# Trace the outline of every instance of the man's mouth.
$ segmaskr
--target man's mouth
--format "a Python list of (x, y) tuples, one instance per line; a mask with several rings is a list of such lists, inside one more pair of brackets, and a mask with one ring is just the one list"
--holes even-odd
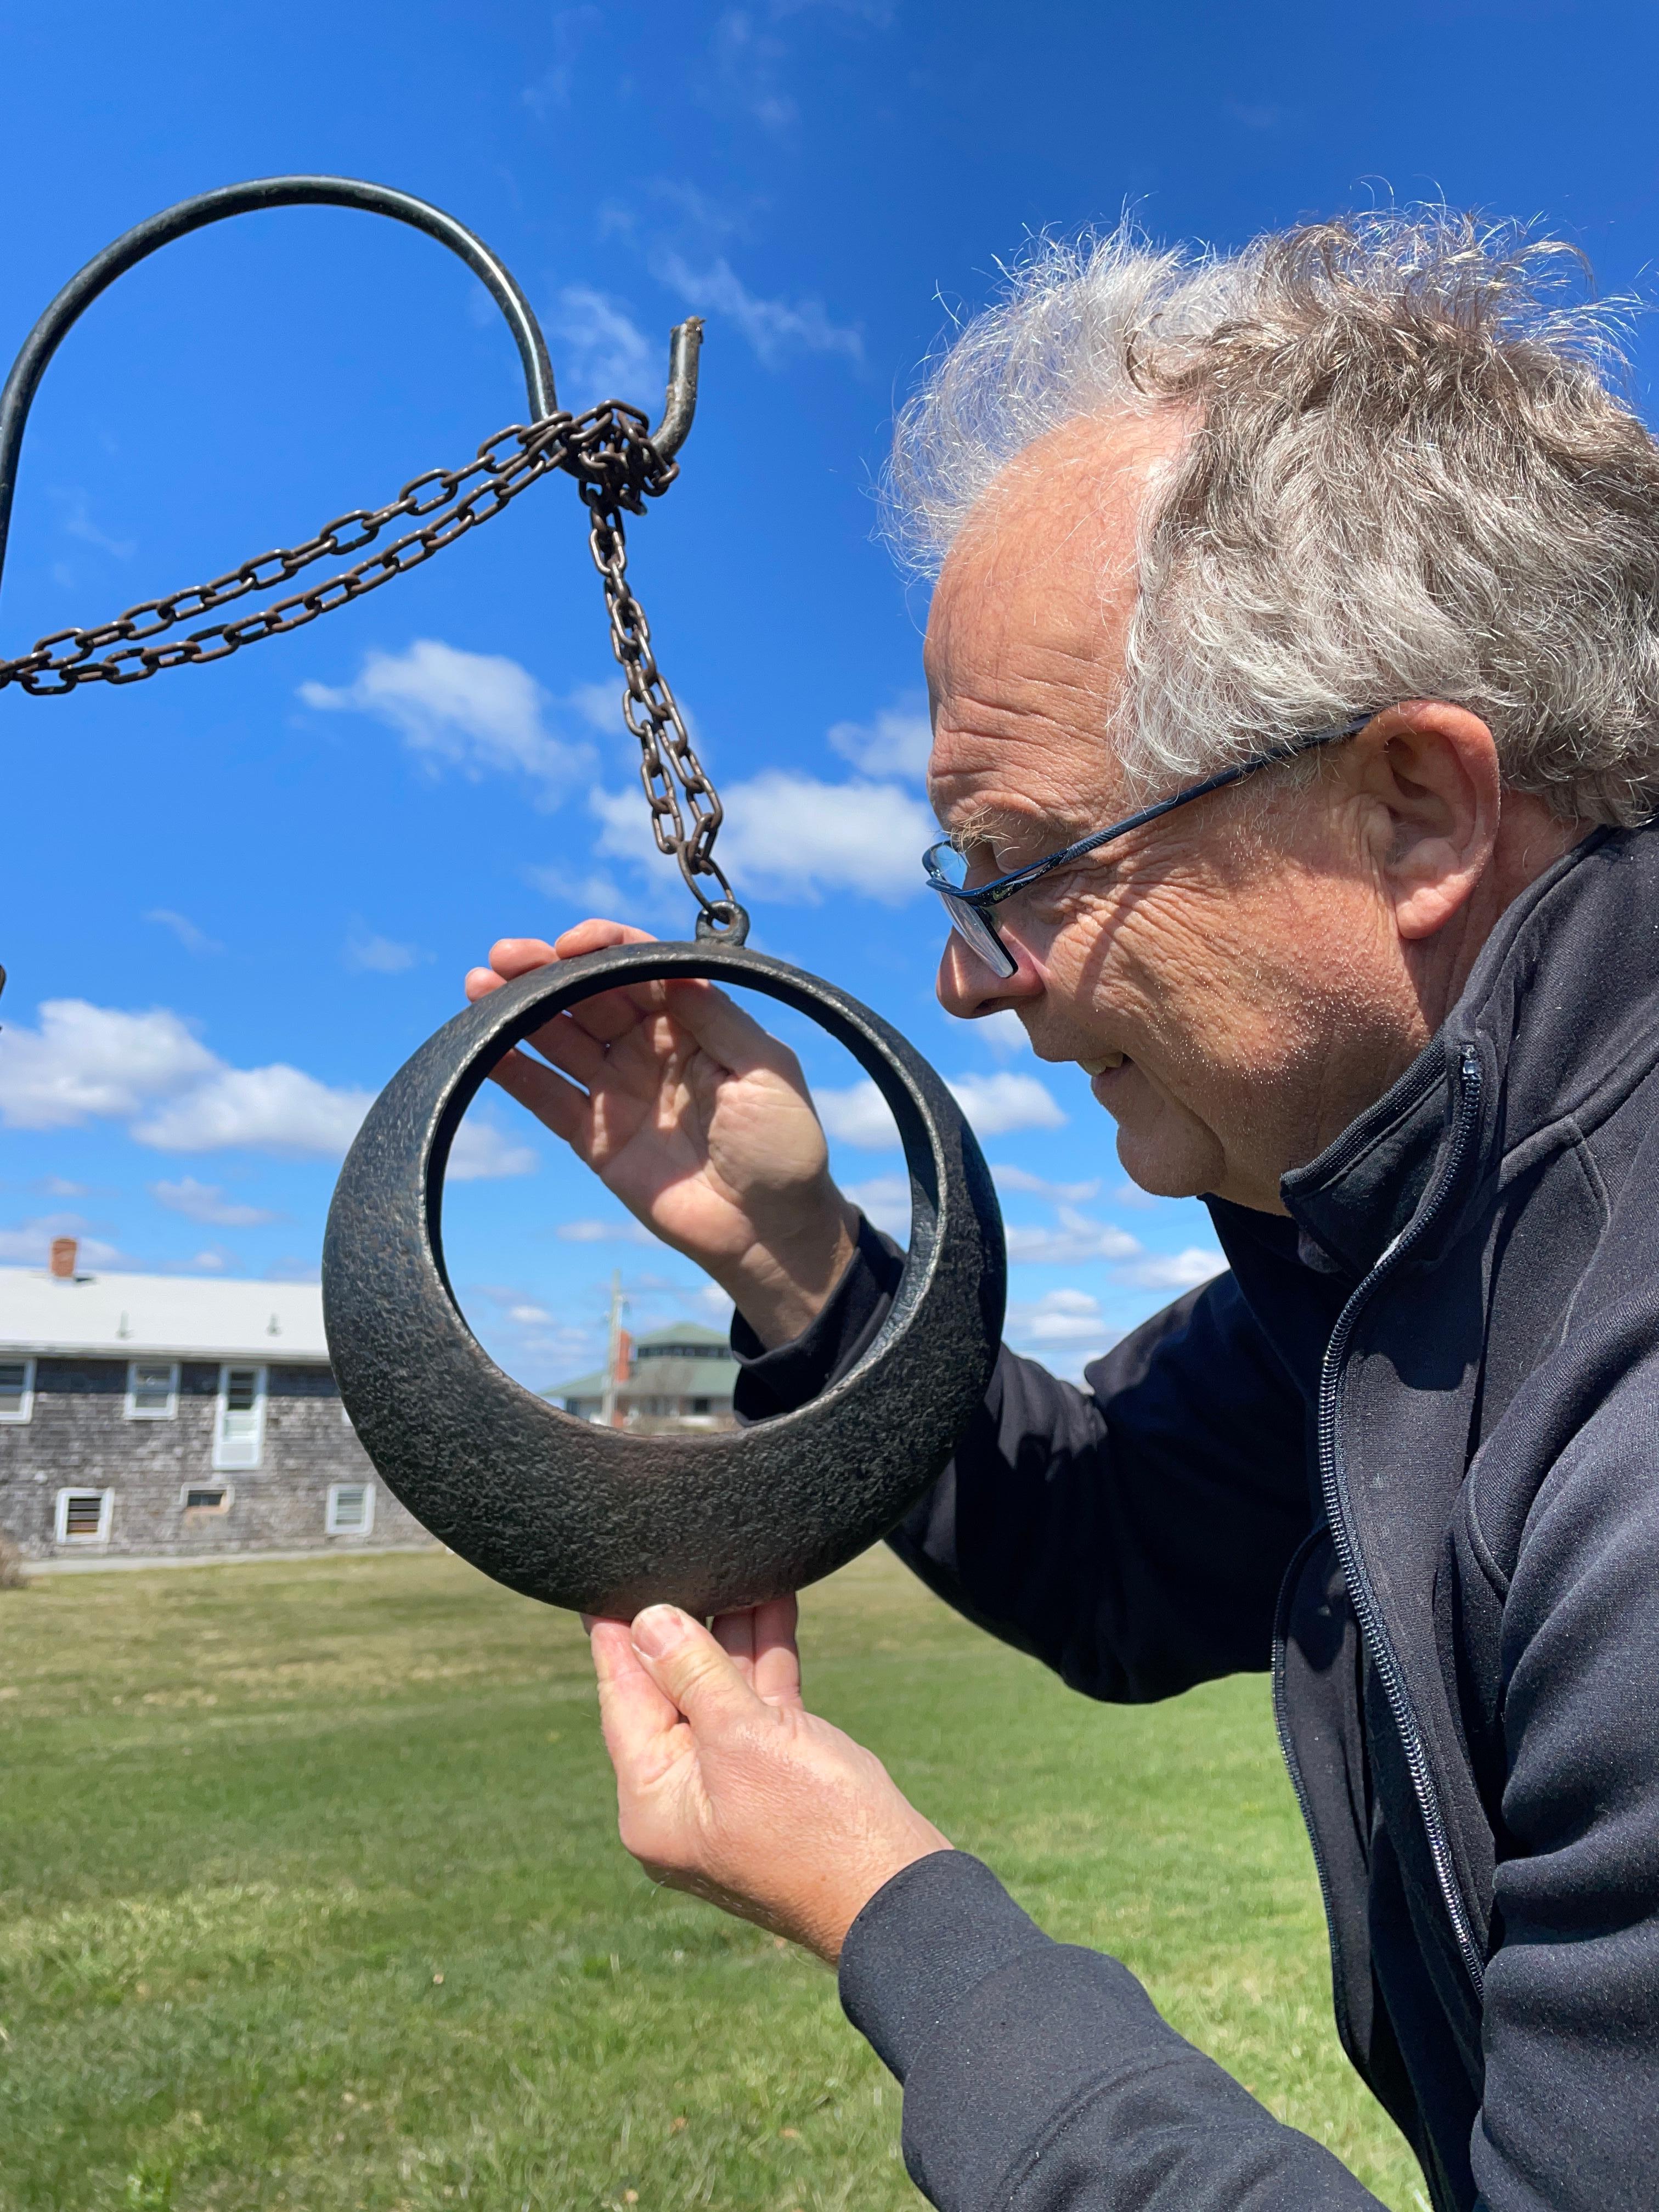
[(1080, 1059), (1078, 1064), (1091, 1079), (1120, 1067), (1124, 1063), (1125, 1056), (1121, 1051)]

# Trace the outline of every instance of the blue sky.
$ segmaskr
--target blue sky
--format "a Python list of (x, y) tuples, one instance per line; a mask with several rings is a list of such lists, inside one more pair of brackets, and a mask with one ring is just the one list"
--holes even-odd
[[(0, 156), (0, 348), (8, 357), (57, 285), (126, 224), (182, 195), (247, 175), (309, 168), (374, 176), (437, 201), (482, 234), (519, 275), (547, 326), (562, 399), (659, 401), (671, 323), (706, 313), (703, 398), (678, 485), (632, 532), (633, 569), (663, 659), (734, 813), (728, 856), (765, 948), (832, 976), (896, 1021), (962, 1090), (1001, 1175), (1014, 1251), (1012, 1336), (1068, 1372), (1206, 1264), (1206, 1218), (1126, 1188), (1106, 1121), (1076, 1070), (1040, 1068), (1008, 1034), (950, 1023), (932, 1000), (939, 921), (919, 882), (921, 593), (872, 540), (872, 487), (893, 408), (950, 313), (982, 301), (1030, 231), (1110, 223), (1128, 204), (1153, 234), (1231, 244), (1304, 214), (1429, 195), (1539, 222), (1587, 249), (1603, 289), (1650, 291), (1659, 213), (1651, 121), (1659, 43), (1650, 9), (1530, 3), (1324, 8), (763, 0), (748, 5), (390, 3), (149, 15), (93, 0), (74, 9), (0, 8), (11, 98)], [(35, 1263), (64, 1230), (100, 1264), (253, 1274), (313, 1272), (333, 1171), (365, 1098), (457, 1005), (460, 975), (500, 933), (545, 933), (599, 906), (678, 934), (686, 909), (654, 870), (574, 489), (556, 478), (465, 544), (358, 606), (217, 666), (52, 701), (0, 693), (8, 812), (0, 1260)], [(432, 243), (355, 214), (303, 210), (247, 219), (167, 249), (95, 307), (52, 368), (31, 424), (0, 611), (4, 651), (216, 572), (463, 456), (523, 409), (511, 339), (471, 276)], [(687, 1267), (638, 1238), (592, 1180), (504, 1100), (484, 1105), (446, 1209), (451, 1267), (471, 1318), (505, 1364), (538, 1385), (591, 1363), (611, 1270), (622, 1269), (639, 1326), (714, 1309)], [(886, 1210), (901, 1167), (832, 1048), (791, 1026), (824, 1097), (842, 1179)], [(1652, 337), (1638, 325), (1636, 396), (1646, 405)]]

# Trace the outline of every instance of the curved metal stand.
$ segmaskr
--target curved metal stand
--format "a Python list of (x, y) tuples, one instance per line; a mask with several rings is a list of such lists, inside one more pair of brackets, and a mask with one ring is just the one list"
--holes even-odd
[[(352, 207), (402, 222), (433, 237), (462, 258), (489, 289), (507, 319), (520, 350), (532, 421), (542, 421), (558, 410), (548, 349), (536, 318), (516, 280), (482, 240), (445, 211), (395, 188), (350, 178), (298, 175), (259, 179), (218, 188), (178, 203), (133, 227), (88, 263), (56, 295), (25, 340), (0, 394), (0, 574), (3, 567), (23, 433), (42, 375), (62, 339), (88, 306), (121, 275), (166, 244), (216, 222), (254, 210), (301, 204)], [(701, 322), (694, 318), (675, 327), (672, 337), (665, 413), (650, 436), (659, 454), (672, 458), (688, 434), (695, 414)]]
[[(938, 1474), (982, 1399), (996, 1356), (1006, 1277), (1000, 1219), (988, 1170), (951, 1097), (925, 1060), (880, 1018), (831, 986), (741, 946), (747, 917), (722, 901), (699, 918), (699, 943), (621, 947), (525, 977), (458, 1017), (410, 1059), (373, 1107), (345, 1164), (331, 1210), (324, 1258), (324, 1297), (331, 1356), (353, 1423), (392, 1488), (437, 1536), (507, 1586), (554, 1603), (615, 1613), (665, 1597), (705, 1614), (796, 1589), (832, 1571), (885, 1532)], [(455, 1305), (442, 1262), (440, 1225), (443, 1171), (459, 1120), (496, 1059), (557, 1012), (597, 992), (635, 981), (698, 975), (746, 984), (809, 1015), (848, 1046), (879, 1085), (897, 1118), (912, 1183), (913, 1237), (896, 1301), (877, 1339), (849, 1375), (799, 1412), (735, 1434), (641, 1437), (577, 1422), (506, 1377), (484, 1354)], [(411, 224), (459, 255), (495, 298), (518, 343), (533, 422), (559, 411), (545, 341), (520, 286), (483, 242), (441, 210), (392, 188), (352, 179), (300, 176), (252, 179), (184, 200), (129, 230), (71, 278), (33, 328), (0, 393), (0, 570), (27, 417), (47, 363), (79, 316), (118, 276), (161, 246), (207, 224), (256, 210), (307, 204), (353, 207)], [(684, 442), (695, 414), (700, 322), (692, 318), (672, 332), (666, 409), (650, 441), (665, 460)], [(207, 606), (207, 586), (147, 607)], [(579, 452), (559, 464), (582, 477)], [(131, 638), (125, 616), (106, 630)]]
[[(417, 1518), (452, 1548), (510, 1589), (560, 1606), (625, 1618), (652, 1601), (671, 1600), (704, 1617), (802, 1587), (842, 1565), (889, 1530), (941, 1471), (989, 1383), (1002, 1325), (1006, 1263), (994, 1189), (977, 1144), (942, 1080), (899, 1033), (846, 993), (785, 963), (730, 945), (669, 943), (613, 948), (526, 975), (459, 1015), (409, 1060), (373, 1106), (343, 1169), (328, 1221), (322, 1274), (330, 1357), (349, 1415), (379, 1471)], [(746, 986), (805, 1013), (848, 1048), (877, 1083), (896, 1117), (909, 1173), (914, 1222), (902, 1279), (886, 1323), (851, 1372), (799, 1411), (733, 1433), (644, 1437), (575, 1420), (505, 1376), (482, 1349), (456, 1306), (441, 1256), (440, 1200), (447, 1156), (466, 1108), (501, 1054), (559, 1012), (600, 991), (641, 981), (690, 976)]]

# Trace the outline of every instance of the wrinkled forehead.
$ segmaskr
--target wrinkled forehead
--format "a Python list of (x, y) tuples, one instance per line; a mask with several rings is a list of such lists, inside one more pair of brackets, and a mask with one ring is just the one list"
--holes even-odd
[(944, 564), (930, 612), (927, 652), (930, 682), (950, 681), (956, 665), (1015, 633), (1054, 634), (1073, 650), (1091, 641), (1097, 651), (1119, 649), (1134, 599), (1136, 535), (1144, 503), (1189, 434), (1187, 415), (1164, 407), (1144, 416), (1079, 419), (1036, 441), (1006, 464), (971, 512)]
[(930, 613), (925, 659), (937, 725), (932, 782), (937, 807), (953, 818), (989, 794), (986, 781), (1047, 797), (1081, 779), (1094, 787), (1085, 805), (1098, 803), (1101, 782), (1115, 783), (1104, 734), (1122, 671), (1125, 636), (1135, 606), (1137, 530), (1144, 501), (1187, 435), (1184, 421), (1166, 410), (1152, 416), (1072, 422), (1027, 448), (1005, 469), (970, 517), (945, 564)]

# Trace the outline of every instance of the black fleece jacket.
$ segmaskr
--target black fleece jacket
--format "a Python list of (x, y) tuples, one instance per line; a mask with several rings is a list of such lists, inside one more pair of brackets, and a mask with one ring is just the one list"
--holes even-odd
[[(915, 1571), (960, 1611), (1098, 1698), (1139, 1702), (1272, 1664), (1282, 1741), (1312, 1840), (1329, 1925), (1336, 2016), (1347, 2054), (1414, 2145), (1437, 2212), (1655, 2212), (1659, 2185), (1659, 830), (1590, 837), (1507, 910), (1443, 1032), (1389, 1094), (1283, 1188), (1289, 1220), (1210, 1202), (1230, 1271), (1160, 1314), (1090, 1369), (1082, 1392), (1005, 1351), (985, 1404), (951, 1467), (890, 1540)], [(871, 1900), (848, 1937), (841, 1972), (845, 2008), (904, 2084), (904, 2153), (915, 2181), (946, 2212), (1133, 2206), (1146, 2212), (1354, 2212), (1377, 2201), (1327, 2151), (1283, 2124), (1168, 2026), (1121, 1964), (1046, 1938), (977, 1860), (943, 1852), (906, 1869)], [(805, 1401), (855, 1360), (881, 1323), (897, 1272), (893, 1249), (867, 1231), (849, 1274), (806, 1337), (768, 1354), (738, 1327), (739, 1411), (752, 1419)]]

